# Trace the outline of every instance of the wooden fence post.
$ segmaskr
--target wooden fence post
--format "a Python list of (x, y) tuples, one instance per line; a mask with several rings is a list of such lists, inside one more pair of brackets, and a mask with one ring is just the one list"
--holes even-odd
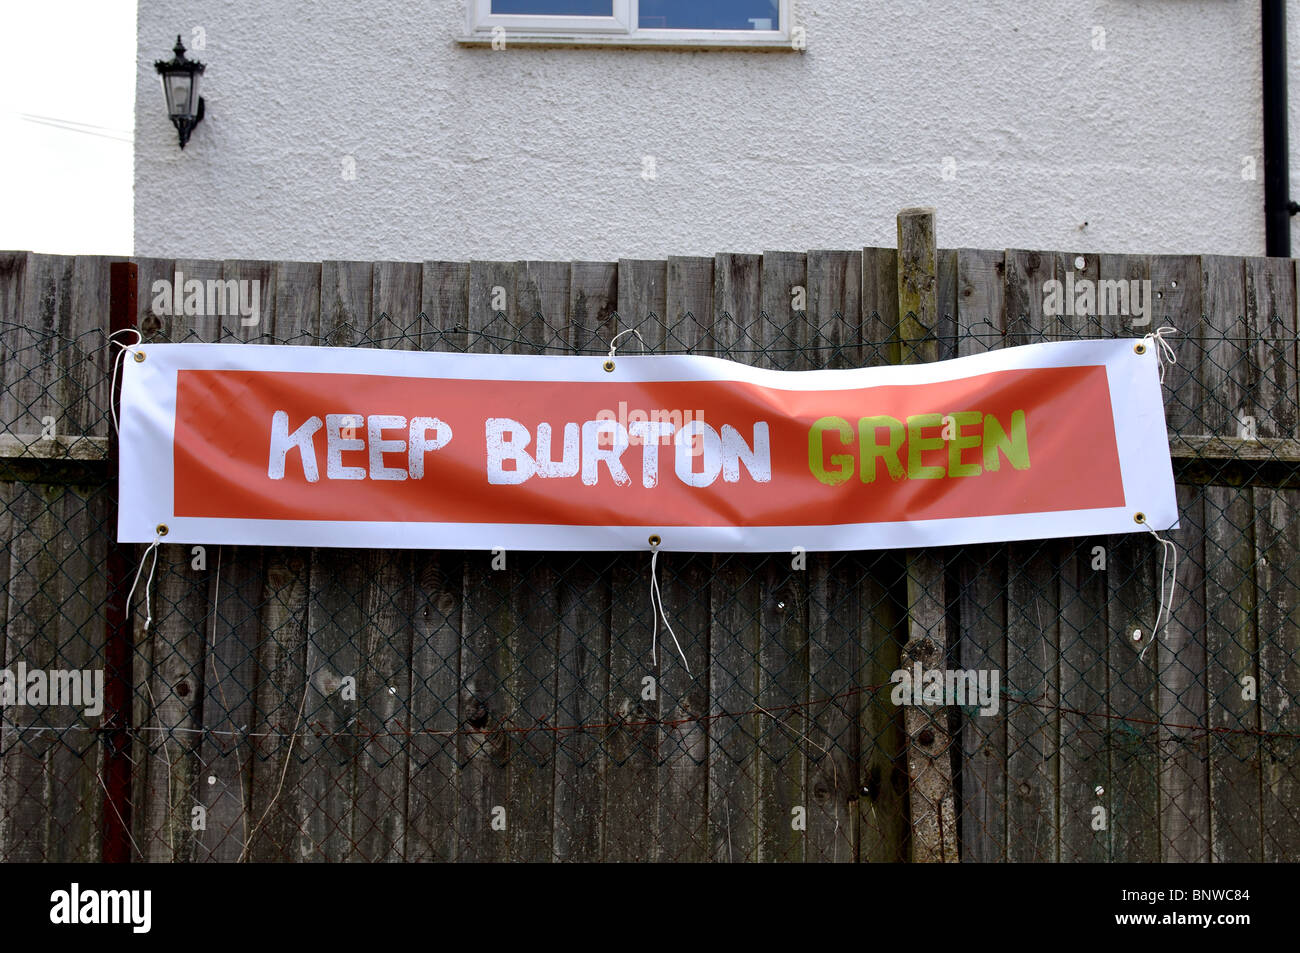
[[(911, 824), (911, 853), (913, 862), (957, 862), (958, 842), (946, 707), (908, 707), (904, 710)], [(934, 208), (907, 208), (898, 214), (898, 262), (899, 363), (904, 364), (932, 362), (939, 359), (938, 262)], [(915, 549), (906, 551), (907, 639), (900, 662), (909, 670), (917, 661), (925, 669), (946, 667), (947, 651), (945, 573), (945, 558), (926, 550)]]
[[(132, 547), (117, 542), (118, 500), (118, 434), (109, 435), (109, 462), (105, 530), (107, 537), (104, 665), (105, 669), (103, 717), (101, 721), (104, 743), (103, 775), (106, 795), (102, 815), (102, 862), (119, 863), (131, 861), (131, 773), (129, 724), (132, 707), (132, 634), (128, 593), (130, 586), (130, 567), (127, 555)], [(125, 261), (110, 263), (109, 334), (136, 328), (137, 300), (137, 264)], [(117, 412), (121, 384), (120, 379), (108, 398)], [(111, 344), (106, 349), (110, 368), (117, 357)]]

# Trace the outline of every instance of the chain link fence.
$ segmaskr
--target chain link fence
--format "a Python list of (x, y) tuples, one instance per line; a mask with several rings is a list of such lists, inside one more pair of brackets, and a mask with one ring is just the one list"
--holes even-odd
[[(126, 814), (133, 859), (154, 861), (327, 860), (1001, 861), (1300, 859), (1300, 590), (1294, 321), (1271, 338), (1208, 314), (1180, 340), (1167, 388), (1180, 507), (1176, 576), (1151, 534), (904, 551), (754, 555), (661, 554), (657, 570), (680, 653), (661, 629), (653, 657), (648, 558), (643, 554), (499, 553), (388, 551), (161, 545), (154, 567), (135, 546)], [(43, 320), (0, 323), (4, 381), (0, 646), (11, 692), (0, 715), (0, 859), (98, 860), (106, 802), (103, 690), (108, 519), (109, 355), (102, 330)], [(606, 354), (613, 329), (635, 327), (622, 352), (703, 353), (785, 370), (894, 363), (911, 342), (867, 337), (889, 314), (808, 308), (791, 319), (760, 308), (752, 321), (718, 307), (707, 319), (571, 307), (561, 321), (536, 308), (457, 323), (375, 310), (326, 322), (323, 304), (319, 325), (289, 328), (286, 307), (259, 329), (143, 318), (144, 340), (206, 340), (462, 351)], [(944, 358), (1038, 340), (1134, 333), (1099, 321), (1055, 328), (1032, 316), (971, 322), (949, 313), (936, 333)], [(897, 703), (895, 673), (915, 667), (971, 673), (972, 696), (960, 705)], [(1169, 621), (1154, 631), (1164, 584)]]

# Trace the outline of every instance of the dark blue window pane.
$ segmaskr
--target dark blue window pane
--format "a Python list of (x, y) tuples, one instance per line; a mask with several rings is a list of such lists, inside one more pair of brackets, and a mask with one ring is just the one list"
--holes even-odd
[(778, 0), (639, 0), (639, 26), (643, 28), (747, 30), (774, 30), (780, 28)]
[(609, 17), (613, 15), (613, 0), (492, 0), (491, 7), (492, 14), (520, 14), (574, 16), (602, 16)]

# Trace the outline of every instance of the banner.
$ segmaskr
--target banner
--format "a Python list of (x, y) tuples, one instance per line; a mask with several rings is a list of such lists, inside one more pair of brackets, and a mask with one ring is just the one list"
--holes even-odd
[(928, 365), (785, 372), (694, 356), (581, 357), (467, 354), (236, 344), (144, 344), (125, 359), (120, 432), (120, 540), (179, 542), (333, 547), (564, 550), (779, 551), (863, 550), (1161, 530), (1176, 525), (1177, 513), (1155, 348), (1131, 339), (1032, 344)]

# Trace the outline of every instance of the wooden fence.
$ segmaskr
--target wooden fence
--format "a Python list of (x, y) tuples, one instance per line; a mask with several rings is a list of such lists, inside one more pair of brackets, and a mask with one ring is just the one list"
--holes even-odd
[[(154, 624), (144, 629), (143, 581), (135, 599), (130, 824), (134, 856), (149, 860), (1247, 860), (1300, 860), (1300, 677), (1296, 261), (1271, 259), (932, 248), (932, 219), (900, 217), (903, 247), (592, 262), (289, 262), (138, 259), (139, 325), (147, 340), (218, 340), (564, 354), (602, 352), (614, 332), (636, 326), (648, 350), (700, 352), (790, 370), (941, 359), (1035, 341), (1105, 335), (1138, 336), (1163, 323), (1180, 329), (1164, 388), (1182, 519), (1172, 620), (1145, 656), (1130, 634), (1150, 636), (1159, 597), (1160, 547), (1145, 534), (893, 553), (813, 554), (802, 571), (786, 556), (667, 555), (660, 560), (665, 604), (688, 651), (708, 664), (691, 680), (669, 654), (649, 668), (648, 562), (639, 554), (510, 554), (506, 571), (493, 571), (489, 553), (162, 546), (151, 590)], [(100, 668), (104, 649), (109, 357), (105, 345), (107, 258), (0, 254), (0, 480), (1, 655), (6, 666)], [(104, 753), (95, 721), (33, 708), (0, 710), (0, 859), (91, 860), (101, 855)], [(889, 673), (911, 660), (944, 657), (953, 667), (999, 669), (1005, 694), (997, 717), (898, 710), (888, 701)], [(187, 277), (259, 281), (261, 324), (244, 328), (235, 317), (155, 315), (153, 282)], [(1081, 279), (1150, 281), (1151, 328), (1120, 315), (1059, 317), (1044, 312), (1044, 282)]]

